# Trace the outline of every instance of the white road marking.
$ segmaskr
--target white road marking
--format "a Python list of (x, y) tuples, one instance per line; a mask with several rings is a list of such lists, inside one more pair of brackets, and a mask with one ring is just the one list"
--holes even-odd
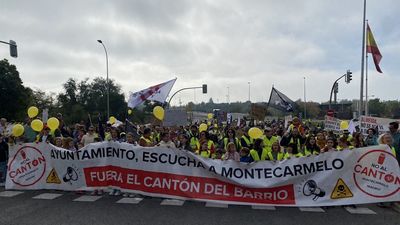
[(228, 205), (226, 204), (217, 203), (211, 202), (207, 202), (205, 206), (205, 207), (220, 208), (228, 208)]
[(185, 201), (174, 199), (165, 199), (159, 204), (162, 205), (178, 206), (182, 206), (183, 205)]
[(39, 199), (52, 200), (61, 196), (62, 196), (62, 194), (50, 193), (44, 193), (33, 197), (33, 199)]
[(77, 198), (72, 201), (83, 202), (92, 202), (96, 201), (101, 198), (103, 197), (101, 196), (96, 196), (84, 195), (82, 196)]
[(307, 212), (325, 212), (325, 210), (319, 207), (299, 207), (300, 211)]
[(252, 209), (261, 210), (276, 210), (276, 207), (272, 206), (268, 206), (256, 205), (252, 205)]
[(136, 204), (140, 203), (143, 199), (144, 198), (131, 198), (125, 197), (127, 198), (122, 198), (118, 201), (115, 203), (126, 204)]
[(356, 207), (357, 208), (351, 207), (345, 207), (345, 208), (349, 213), (354, 214), (378, 214), (372, 210), (368, 208)]
[(2, 191), (4, 192), (0, 192), (0, 197), (13, 197), (23, 193), (25, 192), (17, 191)]

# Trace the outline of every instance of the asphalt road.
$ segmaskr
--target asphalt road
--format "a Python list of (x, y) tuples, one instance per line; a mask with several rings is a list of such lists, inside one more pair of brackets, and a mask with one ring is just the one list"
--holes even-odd
[[(355, 212), (342, 207), (323, 208), (316, 208), (310, 210), (323, 212), (304, 212), (305, 209), (280, 207), (264, 209), (255, 209), (250, 206), (220, 205), (207, 204), (203, 202), (183, 201), (173, 201), (157, 198), (133, 198), (127, 199), (120, 196), (111, 196), (105, 195), (96, 199), (96, 197), (80, 195), (72, 192), (46, 191), (28, 191), (18, 192), (6, 191), (0, 187), (0, 225), (11, 225), (53, 225), (74, 224), (91, 225), (116, 224), (120, 225), (127, 224), (148, 224), (155, 225), (160, 224), (164, 225), (169, 224), (214, 224), (218, 225), (227, 224), (231, 225), (242, 224), (256, 225), (261, 224), (297, 225), (301, 224), (314, 225), (338, 225), (343, 224), (350, 225), (354, 224), (371, 225), (385, 225), (400, 224), (400, 214), (389, 208), (380, 208), (373, 205), (366, 205), (358, 206)], [(118, 201), (130, 201), (130, 203), (118, 203)], [(36, 199), (45, 197), (53, 199)]]

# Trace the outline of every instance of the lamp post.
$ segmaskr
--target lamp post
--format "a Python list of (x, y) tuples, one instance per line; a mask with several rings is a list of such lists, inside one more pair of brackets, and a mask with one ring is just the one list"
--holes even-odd
[(307, 78), (303, 77), (304, 81), (304, 118), (305, 120), (307, 116), (307, 112), (306, 97), (306, 79)]
[(109, 80), (108, 63), (108, 54), (105, 46), (103, 42), (101, 41), (103, 40), (97, 40), (97, 42), (99, 42), (103, 47), (105, 52), (106, 58), (106, 69), (107, 77), (106, 75), (107, 91), (107, 119), (110, 118), (109, 107), (109, 91), (110, 89), (109, 84)]
[(250, 99), (250, 80), (248, 83), (248, 101), (251, 102)]

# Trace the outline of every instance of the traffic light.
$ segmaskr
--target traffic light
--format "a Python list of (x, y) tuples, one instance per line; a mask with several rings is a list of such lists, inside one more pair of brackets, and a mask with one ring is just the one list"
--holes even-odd
[(207, 84), (203, 84), (202, 87), (202, 93), (205, 94), (207, 93)]
[(15, 41), (11, 40), (9, 41), (10, 51), (10, 56), (16, 58), (18, 55), (17, 50), (17, 46)]
[(352, 79), (352, 72), (349, 70), (347, 70), (346, 75), (346, 80), (345, 78), (346, 82), (346, 83), (350, 83), (350, 82)]
[(338, 93), (338, 85), (339, 87), (338, 83), (335, 83), (334, 88), (334, 93)]

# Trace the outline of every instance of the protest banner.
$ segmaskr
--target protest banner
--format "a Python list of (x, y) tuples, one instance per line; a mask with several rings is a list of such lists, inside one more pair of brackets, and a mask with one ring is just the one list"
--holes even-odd
[(328, 131), (332, 131), (337, 134), (341, 132), (340, 126), (341, 120), (333, 117), (327, 116), (325, 116), (325, 122), (324, 120), (325, 130)]
[(6, 189), (50, 189), (70, 191), (118, 188), (125, 192), (130, 192), (159, 197), (217, 202), (228, 204), (294, 206), (320, 206), (358, 204), (400, 201), (400, 173), (397, 160), (386, 145), (340, 151), (335, 151), (307, 157), (289, 159), (277, 162), (263, 161), (248, 164), (232, 161), (225, 161), (203, 158), (188, 151), (172, 148), (152, 147), (146, 148), (118, 142), (100, 142), (91, 144), (77, 151), (70, 151), (44, 143), (32, 143), (16, 145), (12, 148), (8, 166)]
[(400, 121), (396, 119), (382, 118), (378, 117), (362, 116), (361, 116), (359, 121), (360, 123), (360, 129), (362, 134), (367, 135), (367, 130), (371, 128), (375, 129), (378, 131), (379, 135), (389, 131), (389, 123), (394, 122), (396, 121), (400, 123)]

